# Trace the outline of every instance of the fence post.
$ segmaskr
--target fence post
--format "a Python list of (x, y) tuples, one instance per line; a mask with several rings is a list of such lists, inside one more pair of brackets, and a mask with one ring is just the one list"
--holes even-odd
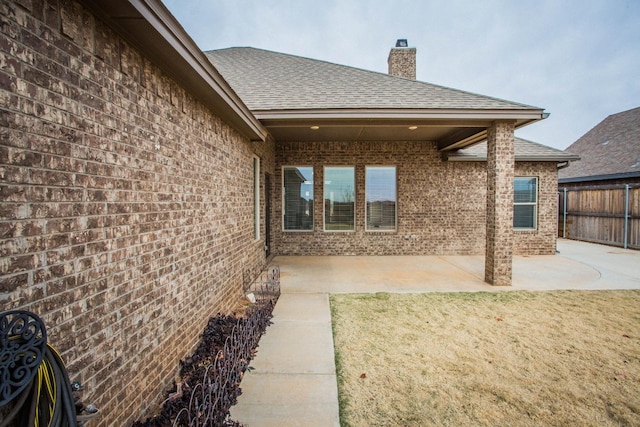
[(624, 249), (627, 249), (628, 241), (628, 233), (629, 211), (629, 195), (630, 185), (626, 183), (625, 188), (625, 204), (624, 227)]
[(563, 188), (563, 234), (563, 238), (566, 238), (566, 230), (567, 210), (567, 187)]

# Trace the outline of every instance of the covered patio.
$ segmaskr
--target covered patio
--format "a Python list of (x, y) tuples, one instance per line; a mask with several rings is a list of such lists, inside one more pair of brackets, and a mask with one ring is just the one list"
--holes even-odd
[(249, 425), (272, 426), (340, 426), (329, 293), (403, 292), (408, 293), (473, 291), (500, 292), (516, 290), (536, 291), (570, 289), (583, 290), (640, 289), (640, 252), (570, 240), (558, 240), (558, 254), (545, 256), (513, 256), (513, 285), (509, 287), (495, 287), (484, 282), (484, 256), (279, 256), (273, 261), (280, 266), (282, 294), (274, 310), (273, 324), (259, 343), (257, 357), (250, 363), (255, 369), (242, 380), (243, 393), (231, 411), (233, 418)]

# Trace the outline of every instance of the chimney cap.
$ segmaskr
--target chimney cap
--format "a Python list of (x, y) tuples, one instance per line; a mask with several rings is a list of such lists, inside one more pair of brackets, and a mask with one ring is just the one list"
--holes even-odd
[(397, 39), (395, 47), (408, 47), (408, 40), (406, 39)]

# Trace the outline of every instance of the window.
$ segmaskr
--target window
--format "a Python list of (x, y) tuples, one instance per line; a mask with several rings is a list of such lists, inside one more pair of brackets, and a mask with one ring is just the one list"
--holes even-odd
[(355, 230), (355, 180), (354, 167), (325, 167), (324, 172), (324, 229), (327, 231), (351, 231)]
[(395, 166), (374, 166), (366, 167), (365, 176), (366, 202), (366, 231), (396, 231), (396, 170)]
[(254, 239), (260, 239), (260, 159), (254, 155), (253, 160), (253, 199), (254, 221)]
[(283, 167), (283, 229), (286, 231), (304, 231), (313, 230), (314, 193), (313, 186), (313, 167), (297, 167)]
[(516, 177), (514, 180), (514, 202), (513, 225), (515, 229), (536, 229), (537, 209), (537, 177)]

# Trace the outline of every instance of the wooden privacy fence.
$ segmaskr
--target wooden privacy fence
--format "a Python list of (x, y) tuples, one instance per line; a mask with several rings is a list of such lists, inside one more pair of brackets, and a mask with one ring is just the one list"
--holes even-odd
[(627, 248), (640, 249), (640, 184), (611, 185), (559, 188), (559, 236), (572, 239), (599, 243)]

